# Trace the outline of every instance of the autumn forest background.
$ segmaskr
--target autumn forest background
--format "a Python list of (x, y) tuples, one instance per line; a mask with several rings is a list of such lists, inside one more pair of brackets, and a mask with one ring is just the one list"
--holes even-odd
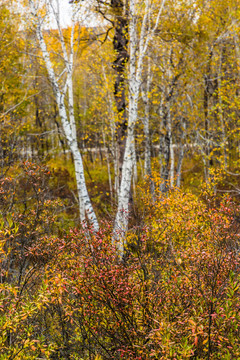
[(100, 0), (71, 2), (71, 22), (63, 26), (61, 11), (64, 0), (25, 0), (21, 2), (0, 0), (0, 359), (55, 359), (98, 360), (113, 359), (160, 360), (207, 359), (240, 360), (240, 200), (240, 0)]

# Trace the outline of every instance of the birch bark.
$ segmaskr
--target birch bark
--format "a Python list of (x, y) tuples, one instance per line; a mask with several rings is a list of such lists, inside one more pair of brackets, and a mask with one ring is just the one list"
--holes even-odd
[(176, 173), (176, 187), (178, 187), (179, 188), (181, 184), (181, 177), (182, 165), (184, 157), (185, 138), (186, 136), (186, 123), (185, 119), (181, 119), (182, 128), (181, 131), (182, 132), (181, 136), (180, 145), (179, 143), (180, 148), (179, 153), (177, 166)]
[(163, 106), (161, 130), (159, 153), (160, 155), (160, 175), (161, 179), (160, 190), (162, 193), (166, 193), (168, 191), (169, 185), (169, 170), (171, 151), (172, 138), (171, 127), (171, 111), (170, 102), (169, 100), (167, 104)]
[[(70, 53), (68, 54), (63, 36), (59, 18), (59, 5), (57, 0), (57, 8), (54, 9), (52, 1), (48, 2), (53, 9), (53, 13), (57, 24), (57, 28), (59, 35), (59, 39), (61, 44), (65, 67), (64, 71), (67, 73), (67, 76), (64, 90), (62, 90), (56, 76), (44, 36), (43, 31), (43, 18), (38, 13), (38, 7), (33, 0), (29, 0), (29, 5), (34, 18), (36, 35), (39, 43), (43, 58), (48, 74), (55, 96), (59, 111), (62, 127), (67, 140), (67, 142), (74, 159), (75, 175), (77, 186), (79, 205), (80, 220), (84, 225), (86, 215), (94, 231), (98, 231), (99, 228), (97, 219), (90, 200), (86, 185), (82, 158), (78, 147), (75, 121), (74, 114), (73, 89), (72, 77), (73, 73), (73, 57), (74, 51), (73, 49), (74, 23), (70, 41)], [(69, 116), (68, 114), (65, 103), (67, 99), (69, 110)]]
[(144, 155), (144, 175), (148, 177), (150, 184), (150, 190), (152, 197), (153, 201), (155, 201), (155, 187), (154, 182), (152, 178), (151, 159), (151, 152), (150, 131), (149, 125), (150, 121), (150, 107), (149, 96), (151, 84), (152, 82), (153, 74), (151, 71), (151, 65), (149, 57), (148, 59), (147, 68), (147, 72), (146, 89), (142, 88), (142, 99), (144, 104), (145, 112), (143, 121), (144, 129), (145, 148)]
[(134, 131), (138, 115), (138, 105), (141, 83), (143, 64), (144, 57), (145, 57), (149, 42), (153, 35), (157, 27), (164, 4), (165, 0), (162, 1), (154, 27), (152, 29), (148, 28), (148, 20), (150, 15), (151, 7), (149, 0), (144, 0), (145, 7), (145, 11), (141, 27), (139, 39), (138, 36), (138, 18), (137, 5), (139, 5), (139, 0), (129, 0), (129, 7), (129, 73), (128, 77), (129, 97), (128, 125), (126, 142), (122, 170), (122, 175), (119, 194), (118, 206), (115, 221), (113, 240), (113, 242), (117, 249), (119, 257), (122, 258), (124, 254), (125, 236), (128, 226), (129, 199), (132, 179), (134, 154), (134, 142), (135, 140)]

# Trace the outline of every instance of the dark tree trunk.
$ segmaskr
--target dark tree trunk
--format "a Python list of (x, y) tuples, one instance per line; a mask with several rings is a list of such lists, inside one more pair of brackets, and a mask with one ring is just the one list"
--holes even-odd
[(161, 166), (160, 175), (161, 179), (160, 190), (162, 193), (166, 193), (168, 190), (169, 169), (170, 161), (170, 149), (171, 137), (171, 133), (169, 125), (169, 121), (170, 111), (169, 104), (166, 105), (168, 106), (164, 106), (163, 110), (162, 127), (160, 137), (160, 150), (159, 148), (160, 154)]
[(113, 45), (116, 57), (113, 63), (113, 68), (116, 73), (114, 88), (114, 94), (117, 111), (116, 137), (118, 149), (118, 162), (120, 178), (121, 178), (121, 174), (123, 159), (125, 145), (125, 141), (127, 126), (126, 101), (126, 86), (125, 75), (126, 65), (128, 61), (129, 56), (128, 51), (128, 24), (127, 3), (125, 7), (122, 0), (112, 0), (111, 3), (115, 16), (114, 21), (114, 34)]

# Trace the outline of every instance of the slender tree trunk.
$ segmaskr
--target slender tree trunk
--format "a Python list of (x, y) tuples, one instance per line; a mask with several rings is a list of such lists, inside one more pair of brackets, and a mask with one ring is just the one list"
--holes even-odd
[[(61, 29), (59, 27), (60, 40), (63, 52), (67, 74), (67, 79), (66, 86), (68, 91), (69, 113), (70, 122), (69, 122), (65, 102), (65, 94), (61, 92), (51, 61), (44, 37), (42, 27), (42, 19), (38, 17), (37, 10), (32, 0), (28, 0), (36, 22), (36, 33), (42, 53), (45, 64), (48, 74), (55, 96), (59, 111), (59, 114), (68, 145), (73, 156), (79, 203), (80, 220), (84, 223), (86, 215), (94, 231), (98, 231), (99, 228), (97, 219), (90, 200), (86, 186), (85, 178), (82, 159), (78, 146), (76, 134), (76, 128), (73, 110), (72, 70), (72, 53), (70, 54), (70, 58), (68, 59), (64, 40), (61, 33)], [(59, 26), (59, 18), (57, 18), (58, 24)]]
[[(160, 190), (163, 193), (167, 193), (169, 186), (173, 188), (174, 180), (174, 152), (172, 136), (172, 126), (171, 109), (171, 105), (173, 101), (174, 95), (178, 82), (178, 80), (182, 73), (181, 67), (183, 60), (183, 53), (180, 58), (177, 65), (178, 71), (175, 76), (172, 73), (172, 67), (173, 47), (170, 50), (169, 58), (166, 65), (167, 66), (166, 71), (167, 76), (168, 86), (164, 87), (163, 92), (159, 114), (162, 119), (161, 123), (160, 134), (160, 145), (159, 149), (160, 165), (160, 175), (161, 179)], [(164, 94), (166, 90), (165, 98), (163, 101)]]
[(179, 187), (180, 187), (181, 183), (181, 174), (182, 166), (184, 155), (184, 149), (185, 145), (184, 142), (186, 134), (186, 123), (183, 119), (182, 126), (181, 133), (182, 131), (180, 147), (178, 158), (178, 160), (176, 172), (176, 186)]
[(149, 127), (150, 117), (150, 107), (149, 96), (152, 79), (153, 76), (151, 72), (151, 65), (150, 60), (148, 57), (147, 71), (147, 75), (146, 90), (142, 89), (142, 97), (144, 104), (145, 111), (143, 123), (144, 127), (144, 138), (145, 142), (144, 157), (144, 175), (148, 177), (150, 185), (150, 190), (152, 197), (153, 200), (155, 200), (155, 187), (154, 182), (152, 177), (151, 160), (151, 152), (150, 131)]
[(161, 182), (160, 186), (160, 190), (162, 193), (166, 193), (168, 189), (169, 185), (168, 183), (169, 179), (170, 154), (171, 139), (172, 137), (170, 124), (171, 124), (170, 104), (168, 101), (168, 104), (164, 107), (162, 123), (162, 133), (160, 139), (160, 165), (161, 167), (160, 172)]
[(111, 169), (109, 155), (109, 151), (106, 145), (106, 136), (103, 128), (102, 131), (103, 141), (104, 149), (106, 149), (106, 155), (107, 167), (108, 173), (109, 187), (111, 202), (113, 199), (113, 190), (111, 174)]
[(122, 177), (119, 195), (118, 202), (118, 207), (116, 216), (115, 220), (114, 233), (114, 242), (118, 249), (119, 255), (122, 259), (124, 253), (125, 235), (128, 228), (129, 197), (131, 186), (132, 174), (133, 164), (134, 142), (134, 127), (132, 123), (132, 126), (128, 126), (128, 129), (126, 143), (124, 157), (122, 172)]
[(113, 45), (116, 57), (113, 63), (113, 69), (115, 70), (116, 76), (114, 86), (114, 94), (116, 107), (117, 111), (116, 134), (116, 141), (117, 151), (116, 151), (118, 167), (116, 179), (116, 186), (117, 194), (119, 193), (119, 189), (121, 178), (126, 138), (127, 124), (126, 101), (126, 68), (129, 56), (128, 53), (128, 6), (124, 0), (111, 0), (111, 4), (113, 11), (115, 15), (114, 26), (114, 34)]
[(170, 188), (172, 189), (174, 185), (174, 178), (175, 162), (175, 156), (173, 143), (172, 138), (172, 131), (170, 130), (171, 133), (170, 138), (170, 176), (169, 174), (170, 182)]
[(206, 74), (204, 76), (204, 116), (205, 138), (205, 153), (204, 166), (205, 180), (208, 184), (209, 180), (210, 156), (210, 138), (209, 117), (209, 108), (210, 104), (209, 104), (211, 96), (212, 96), (212, 89), (211, 68), (211, 62), (213, 54), (212, 50), (210, 50), (208, 57), (206, 70)]
[[(111, 149), (107, 148), (106, 139), (106, 135), (104, 129), (102, 129), (103, 140), (104, 146), (107, 150), (106, 151), (106, 156), (108, 172), (109, 181), (109, 185), (111, 200), (112, 203), (113, 199), (113, 188), (118, 197), (119, 184), (118, 177), (118, 163), (116, 153), (117, 149), (115, 135), (115, 115), (113, 106), (113, 102), (112, 95), (108, 91), (107, 96), (108, 96), (109, 112), (111, 114), (110, 118), (111, 138)], [(115, 175), (114, 187), (112, 183), (111, 172), (111, 165), (110, 160), (109, 153), (112, 154), (113, 161), (114, 165), (114, 177)], [(103, 65), (102, 66), (102, 70), (105, 82), (107, 83), (107, 78), (105, 69)]]
[(221, 146), (223, 150), (223, 162), (224, 168), (226, 171), (227, 167), (227, 160), (226, 139), (226, 134), (224, 118), (224, 107), (222, 93), (222, 73), (226, 73), (224, 71), (224, 65), (227, 61), (225, 51), (225, 47), (224, 44), (221, 50), (220, 63), (218, 73), (218, 109), (219, 109), (218, 113), (220, 122), (221, 130)]
[(136, 0), (129, 0), (129, 47), (130, 51), (129, 68), (129, 76), (128, 80), (129, 90), (129, 111), (127, 135), (125, 148), (119, 197), (117, 212), (115, 220), (113, 242), (116, 246), (118, 250), (118, 255), (122, 258), (124, 254), (125, 235), (128, 228), (128, 223), (129, 201), (133, 167), (134, 143), (134, 129), (137, 121), (139, 96), (140, 90), (143, 65), (143, 61), (147, 50), (150, 39), (157, 27), (160, 16), (165, 0), (162, 1), (154, 28), (150, 31), (148, 20), (150, 16), (150, 4), (149, 0), (145, 0), (145, 12), (141, 27), (139, 41), (138, 38), (138, 28), (137, 23), (138, 17)]
[(134, 130), (137, 119), (138, 107), (139, 83), (140, 77), (137, 77), (136, 56), (138, 42), (137, 39), (137, 17), (135, 0), (130, 0), (129, 13), (130, 13), (129, 30), (130, 56), (129, 81), (129, 113), (127, 133), (125, 149), (122, 170), (121, 182), (119, 195), (117, 212), (115, 220), (113, 241), (117, 248), (120, 258), (122, 258), (124, 253), (125, 235), (128, 228), (128, 223), (129, 201), (132, 177), (134, 148)]

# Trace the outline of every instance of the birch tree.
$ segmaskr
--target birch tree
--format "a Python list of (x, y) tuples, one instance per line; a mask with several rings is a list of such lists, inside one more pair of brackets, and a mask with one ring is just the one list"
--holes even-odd
[[(86, 185), (82, 157), (78, 147), (76, 128), (74, 113), (73, 82), (74, 58), (74, 38), (77, 21), (77, 10), (73, 8), (72, 24), (70, 37), (68, 47), (64, 38), (60, 20), (60, 7), (59, 0), (46, 0), (44, 4), (47, 12), (51, 12), (54, 21), (56, 25), (59, 40), (61, 48), (61, 55), (64, 65), (61, 74), (57, 74), (50, 55), (50, 50), (47, 45), (46, 39), (44, 33), (44, 26), (46, 26), (47, 15), (42, 15), (44, 11), (42, 2), (37, 2), (33, 0), (28, 1), (35, 28), (35, 32), (37, 37), (49, 78), (55, 97), (58, 108), (62, 126), (69, 148), (73, 157), (78, 196), (79, 204), (80, 221), (84, 224), (87, 215), (90, 224), (96, 232), (99, 228), (97, 219), (90, 200)], [(66, 76), (63, 82), (63, 76)]]
[(138, 32), (139, 26), (139, 15), (138, 11), (141, 7), (142, 2), (135, 0), (129, 0), (129, 62), (128, 85), (129, 96), (128, 117), (128, 125), (126, 142), (122, 170), (122, 176), (121, 180), (117, 211), (115, 220), (113, 241), (117, 248), (120, 257), (122, 258), (124, 254), (125, 235), (128, 228), (128, 223), (129, 201), (132, 177), (135, 146), (135, 136), (134, 132), (138, 117), (138, 106), (141, 87), (143, 63), (149, 43), (158, 25), (164, 4), (166, 0), (162, 0), (156, 19), (155, 24), (151, 27), (150, 23), (151, 15), (153, 11), (153, 6), (149, 0), (145, 0), (143, 5), (142, 5), (144, 13), (140, 29), (140, 33)]
[(155, 187), (154, 182), (152, 178), (151, 157), (151, 153), (150, 130), (150, 105), (149, 96), (151, 88), (153, 76), (153, 73), (151, 67), (150, 58), (148, 58), (147, 61), (147, 71), (145, 89), (143, 85), (141, 91), (142, 99), (144, 106), (144, 116), (143, 120), (144, 132), (144, 140), (145, 144), (144, 155), (144, 175), (147, 176), (150, 182), (150, 189), (153, 200), (154, 202), (155, 200)]

